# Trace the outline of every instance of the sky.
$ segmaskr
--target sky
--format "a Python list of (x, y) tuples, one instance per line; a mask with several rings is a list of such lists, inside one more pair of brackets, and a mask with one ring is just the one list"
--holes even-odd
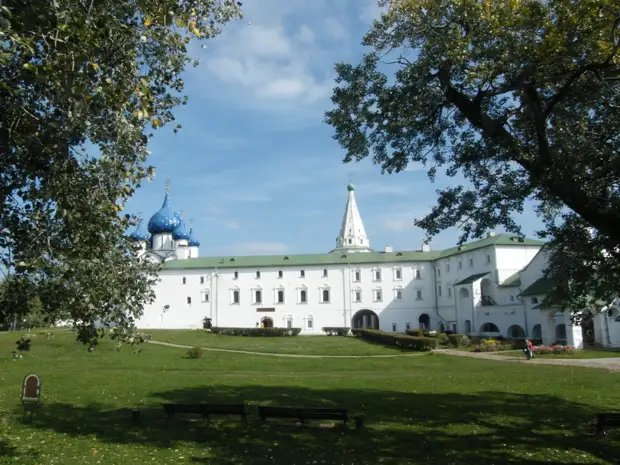
[[(425, 233), (413, 225), (413, 220), (429, 212), (436, 199), (436, 189), (454, 183), (455, 179), (439, 176), (433, 185), (422, 168), (415, 166), (399, 174), (382, 175), (380, 168), (369, 161), (343, 164), (344, 150), (332, 139), (333, 129), (324, 122), (324, 112), (332, 107), (330, 96), (335, 83), (334, 63), (341, 61), (357, 64), (364, 53), (360, 40), (380, 11), (376, 0), (244, 0), (244, 19), (225, 26), (221, 35), (191, 49), (202, 64), (186, 71), (185, 82), (189, 103), (175, 110), (176, 122), (184, 127), (178, 134), (173, 134), (172, 127), (160, 129), (152, 140), (150, 164), (156, 167), (156, 178), (150, 183), (145, 183), (125, 207), (128, 212), (139, 214), (146, 221), (161, 207), (168, 178), (172, 206), (193, 224), (195, 234), (201, 242), (201, 256), (328, 252), (335, 246), (347, 198), (347, 183), (353, 182), (357, 201), (371, 246), (378, 251), (389, 245), (398, 250), (420, 249)], [(434, 249), (448, 248), (456, 244), (460, 231), (450, 230), (435, 237), (430, 245)], [(531, 236), (540, 225), (532, 212), (520, 217), (525, 235)]]

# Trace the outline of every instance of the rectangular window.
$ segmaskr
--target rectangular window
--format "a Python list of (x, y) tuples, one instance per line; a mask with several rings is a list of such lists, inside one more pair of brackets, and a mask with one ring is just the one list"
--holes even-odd
[(323, 289), (321, 293), (321, 303), (329, 303), (330, 299), (330, 293), (329, 289)]
[(374, 270), (374, 281), (381, 281), (381, 270)]
[(410, 323), (406, 323), (406, 330), (410, 330), (411, 329), (411, 325)]
[(234, 279), (238, 279), (238, 271), (234, 271)]
[(398, 300), (402, 300), (402, 290), (396, 290), (395, 295), (395, 299)]
[(256, 277), (258, 280), (261, 276), (261, 272), (260, 271), (256, 271)]
[(462, 260), (459, 260), (458, 263), (458, 269), (462, 269)]
[(492, 255), (488, 254), (486, 255), (487, 263), (491, 263), (491, 256)]
[(440, 277), (441, 275), (441, 270), (439, 267), (437, 270), (437, 276)]
[(262, 294), (261, 290), (255, 290), (254, 293), (254, 303), (258, 304), (262, 303)]
[(402, 280), (402, 269), (398, 268), (394, 270), (394, 279), (397, 280)]
[(232, 299), (231, 299), (233, 304), (239, 304), (240, 302), (240, 294), (238, 290), (233, 290), (232, 293)]
[(305, 276), (305, 270), (300, 270), (300, 272), (299, 276), (302, 278), (306, 277)]
[(191, 297), (187, 297), (187, 304), (190, 305), (191, 305), (192, 301)]
[(473, 259), (474, 258), (470, 258), (469, 261), (469, 266), (472, 267), (474, 266)]
[(201, 276), (200, 279), (200, 284), (204, 284), (204, 276)]
[(202, 302), (209, 302), (209, 291), (205, 290), (206, 291), (202, 291), (201, 295), (202, 299)]
[(392, 331), (395, 332), (397, 331), (397, 325), (398, 324), (394, 323), (392, 325)]
[(324, 277), (328, 277), (328, 271), (327, 269), (323, 269), (323, 273), (322, 276)]
[(361, 272), (360, 270), (356, 270), (354, 274), (354, 281), (356, 282), (360, 282), (361, 280)]
[(284, 303), (284, 291), (282, 290), (278, 290), (277, 293), (277, 303)]
[(307, 321), (307, 329), (313, 329), (313, 320), (312, 318), (308, 318)]
[(446, 266), (446, 272), (450, 272), (450, 263), (447, 263)]
[(421, 279), (421, 271), (420, 269), (416, 269), (415, 272), (415, 279)]
[(283, 272), (284, 271), (280, 270), (278, 272), (278, 278), (283, 278)]
[(361, 291), (355, 291), (354, 296), (354, 301), (358, 303), (362, 301), (362, 295)]
[(290, 329), (292, 328), (292, 319), (287, 319), (287, 328)]
[(422, 300), (422, 292), (421, 290), (417, 290), (416, 293), (416, 299), (418, 300)]
[(452, 295), (452, 288), (448, 287), (448, 297), (451, 297)]
[(186, 284), (186, 277), (182, 277), (182, 284)]
[(375, 290), (374, 293), (374, 301), (377, 302), (381, 302), (382, 300), (382, 291), (380, 290)]
[(299, 299), (300, 303), (307, 303), (307, 291), (303, 289), (301, 289), (299, 295)]
[(441, 297), (442, 295), (442, 287), (440, 286), (438, 286), (438, 296)]

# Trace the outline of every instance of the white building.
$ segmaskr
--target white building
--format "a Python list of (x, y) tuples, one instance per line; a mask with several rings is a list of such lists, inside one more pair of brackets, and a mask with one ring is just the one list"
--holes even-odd
[[(563, 342), (582, 347), (582, 329), (571, 325), (568, 312), (556, 314), (554, 309), (541, 309), (538, 305), (546, 291), (540, 280), (546, 262), (540, 241), (529, 239), (520, 240), (512, 235), (490, 233), (487, 238), (450, 249), (433, 251), (425, 243), (420, 250), (394, 251), (390, 246), (381, 251), (372, 250), (356, 203), (354, 187), (349, 184), (347, 203), (335, 249), (327, 253), (293, 255), (199, 257), (200, 244), (182, 219), (171, 207), (168, 192), (161, 209), (149, 220), (147, 233), (141, 223), (131, 237), (142, 245), (143, 252), (151, 259), (164, 262), (154, 302), (146, 307), (138, 325), (142, 328), (200, 328), (204, 318), (210, 318), (214, 327), (254, 327), (259, 325), (302, 328), (302, 334), (322, 334), (322, 327), (362, 327), (401, 332), (418, 327), (483, 336), (502, 336), (509, 339), (531, 337), (547, 343)], [(620, 346), (620, 324), (616, 307), (606, 311), (610, 318), (595, 315), (596, 342), (609, 346)]]

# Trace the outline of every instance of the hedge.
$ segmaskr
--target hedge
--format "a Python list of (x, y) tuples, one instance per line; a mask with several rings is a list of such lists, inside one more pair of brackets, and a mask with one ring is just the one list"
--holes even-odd
[(350, 333), (350, 328), (346, 327), (323, 327), (322, 330), (324, 332), (329, 336), (337, 335), (338, 336), (346, 336)]
[(275, 337), (296, 336), (300, 334), (302, 328), (242, 328), (220, 327), (214, 327), (210, 329), (212, 333), (221, 335), (238, 336), (261, 337)]
[(468, 336), (467, 336), (463, 334), (449, 334), (448, 337), (452, 345), (456, 347), (465, 347), (469, 346), (471, 342)]
[(415, 337), (424, 337), (424, 333), (423, 329), (419, 329), (417, 328), (415, 329), (407, 329), (406, 332), (407, 335)]
[(434, 331), (425, 331), (421, 329), (410, 329), (406, 330), (406, 334), (410, 336), (417, 337), (436, 338), (438, 341), (438, 345), (442, 345), (446, 346), (451, 344), (449, 337), (446, 333), (442, 333)]
[(360, 329), (352, 330), (353, 334), (363, 340), (386, 345), (396, 346), (404, 349), (420, 351), (429, 351), (437, 347), (439, 341), (435, 338), (417, 337), (395, 333), (390, 333), (378, 330)]

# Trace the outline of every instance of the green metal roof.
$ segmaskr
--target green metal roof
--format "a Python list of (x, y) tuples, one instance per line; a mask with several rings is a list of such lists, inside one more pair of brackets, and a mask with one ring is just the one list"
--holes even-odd
[(500, 287), (520, 287), (521, 285), (520, 272), (517, 272), (510, 276), (500, 284)]
[(457, 255), (486, 247), (510, 245), (542, 246), (544, 242), (526, 238), (521, 241), (515, 236), (507, 234), (498, 234), (498, 235), (449, 249), (425, 252), (419, 251), (371, 252), (363, 252), (345, 253), (337, 250), (332, 253), (275, 255), (202, 257), (168, 261), (163, 264), (163, 270), (186, 269), (223, 268), (257, 268), (287, 266), (301, 266), (345, 264), (373, 264), (421, 261), (432, 261)]
[(546, 277), (542, 277), (537, 280), (520, 293), (519, 295), (523, 297), (526, 296), (545, 295), (553, 291), (557, 287), (554, 281)]

